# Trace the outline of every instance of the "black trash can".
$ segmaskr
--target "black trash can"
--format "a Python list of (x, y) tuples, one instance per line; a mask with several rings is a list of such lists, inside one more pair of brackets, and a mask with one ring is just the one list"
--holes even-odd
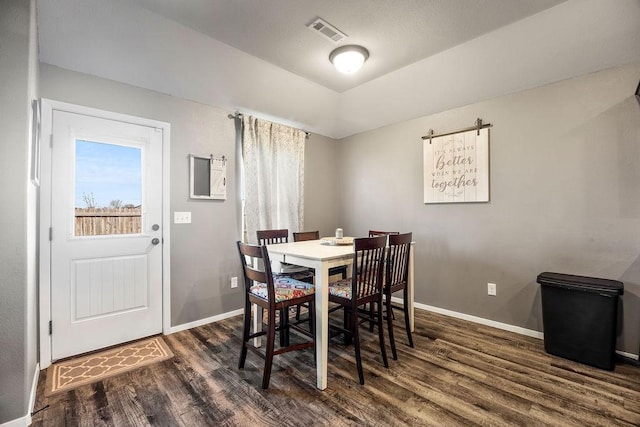
[(549, 272), (538, 274), (537, 281), (541, 286), (544, 339), (545, 352), (602, 369), (613, 370), (615, 365), (616, 327), (619, 296), (623, 294), (623, 283), (619, 281)]

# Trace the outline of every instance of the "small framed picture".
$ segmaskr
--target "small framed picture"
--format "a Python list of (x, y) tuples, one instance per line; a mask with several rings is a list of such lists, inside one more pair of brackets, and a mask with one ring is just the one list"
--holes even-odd
[(199, 156), (191, 154), (190, 157), (190, 198), (195, 199), (226, 200), (226, 159), (223, 155), (220, 159), (212, 156)]

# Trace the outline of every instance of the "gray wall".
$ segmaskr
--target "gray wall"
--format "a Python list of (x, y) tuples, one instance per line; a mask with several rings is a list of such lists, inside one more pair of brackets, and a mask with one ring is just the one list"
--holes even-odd
[(35, 6), (33, 2), (22, 0), (0, 0), (0, 74), (2, 82), (0, 89), (0, 128), (3, 134), (0, 149), (0, 195), (2, 206), (0, 217), (0, 325), (0, 424), (19, 418), (28, 419), (30, 393), (36, 370), (37, 354), (36, 269), (36, 236), (34, 232), (36, 205), (36, 189), (29, 180), (31, 100), (37, 97), (37, 56), (35, 30)]
[[(41, 64), (41, 97), (169, 122), (171, 127), (171, 215), (176, 211), (192, 211), (192, 224), (171, 224), (171, 325), (175, 326), (204, 319), (242, 308), (241, 287), (230, 289), (231, 276), (242, 277), (235, 242), (239, 238), (238, 227), (239, 208), (236, 202), (237, 183), (234, 121), (227, 118), (228, 111), (96, 77)], [(305, 169), (307, 199), (305, 209), (306, 225), (326, 231), (333, 229), (337, 213), (334, 202), (335, 175), (316, 164), (314, 159), (322, 159), (322, 163), (330, 163), (336, 150), (336, 143), (331, 139), (312, 135), (307, 144), (306, 160), (309, 164)], [(229, 160), (227, 164), (228, 192), (226, 201), (189, 200), (188, 157), (190, 153), (205, 155), (225, 155)]]
[[(637, 355), (640, 332), (640, 106), (633, 94), (640, 78), (640, 65), (635, 65), (592, 74), (504, 97), (385, 127), (341, 140), (338, 145), (339, 173), (339, 218), (347, 235), (364, 235), (369, 228), (413, 232), (416, 243), (416, 302), (538, 331), (542, 330), (540, 290), (535, 277), (544, 270), (622, 280), (625, 285), (623, 304), (624, 329), (618, 340), (618, 349)], [(430, 128), (439, 133), (472, 126), (478, 117), (494, 125), (490, 131), (490, 185), (491, 199), (490, 203), (432, 205), (423, 203), (422, 137)], [(497, 283), (497, 297), (487, 296), (487, 282)]]
[(338, 225), (337, 194), (340, 190), (337, 171), (338, 166), (337, 155), (339, 143), (333, 139), (315, 134), (311, 134), (305, 146), (305, 162), (304, 229), (311, 231), (319, 229), (321, 236), (333, 236)]

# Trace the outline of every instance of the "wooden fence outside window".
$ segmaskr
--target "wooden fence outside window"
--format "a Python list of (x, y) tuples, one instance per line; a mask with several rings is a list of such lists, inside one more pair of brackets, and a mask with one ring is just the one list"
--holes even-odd
[(135, 207), (107, 208), (75, 208), (75, 236), (90, 236), (101, 235), (124, 234), (137, 234), (141, 233), (141, 206)]

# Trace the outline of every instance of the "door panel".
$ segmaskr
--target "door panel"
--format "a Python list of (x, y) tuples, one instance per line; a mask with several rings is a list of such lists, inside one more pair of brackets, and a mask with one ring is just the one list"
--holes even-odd
[(76, 321), (85, 320), (111, 314), (117, 314), (127, 311), (144, 308), (149, 305), (149, 297), (145, 279), (148, 275), (148, 256), (117, 257), (75, 260), (71, 262), (71, 285), (72, 309), (71, 318)]
[(55, 110), (53, 116), (52, 172), (51, 315), (53, 324), (52, 343), (52, 360), (58, 359), (159, 333), (162, 329), (162, 132), (152, 127)]

